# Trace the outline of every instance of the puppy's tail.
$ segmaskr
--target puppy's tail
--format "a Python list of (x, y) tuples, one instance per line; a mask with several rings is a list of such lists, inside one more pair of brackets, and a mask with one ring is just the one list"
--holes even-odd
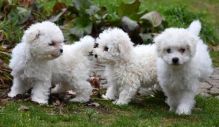
[(203, 81), (207, 79), (213, 72), (213, 68), (212, 61), (209, 54), (207, 47), (206, 43), (205, 45), (201, 40), (197, 45), (196, 50), (196, 54), (194, 58), (194, 59), (199, 62), (197, 64), (199, 65), (195, 65), (199, 67), (199, 71), (200, 75), (199, 77), (201, 81)]
[(89, 54), (89, 51), (90, 53), (93, 49), (94, 43), (95, 43), (95, 39), (91, 36), (88, 35), (84, 37), (79, 40), (79, 41), (75, 43), (75, 46), (76, 50), (77, 50), (82, 53), (85, 54)]

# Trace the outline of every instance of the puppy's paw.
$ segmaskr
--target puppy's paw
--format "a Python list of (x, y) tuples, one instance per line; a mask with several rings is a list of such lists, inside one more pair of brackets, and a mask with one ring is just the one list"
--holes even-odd
[(106, 100), (113, 100), (111, 98), (105, 95), (102, 95), (102, 98)]
[(37, 103), (41, 105), (47, 105), (48, 104), (48, 100), (44, 99), (34, 98), (33, 96), (32, 101)]
[(89, 101), (91, 99), (87, 98), (80, 97), (76, 97), (72, 99), (70, 99), (70, 102), (77, 102), (84, 103)]
[(105, 95), (102, 95), (102, 98), (106, 100), (115, 100), (115, 98)]
[(54, 94), (58, 93), (58, 90), (55, 88), (57, 87), (51, 89), (51, 93)]
[(129, 103), (124, 101), (118, 100), (117, 100), (113, 102), (113, 104), (121, 106), (123, 105), (127, 105)]
[(179, 105), (176, 111), (176, 114), (181, 115), (190, 115), (191, 114), (191, 110), (189, 106), (185, 104), (180, 104), (182, 105)]
[(169, 109), (170, 112), (175, 112), (175, 108), (171, 107)]
[(11, 91), (7, 94), (9, 95), (7, 96), (12, 98), (16, 96), (18, 94), (16, 93)]

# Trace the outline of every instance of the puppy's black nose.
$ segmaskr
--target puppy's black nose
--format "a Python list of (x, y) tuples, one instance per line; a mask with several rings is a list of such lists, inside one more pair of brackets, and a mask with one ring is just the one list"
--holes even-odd
[(90, 53), (89, 51), (89, 56), (93, 56), (93, 51), (91, 51)]
[(177, 57), (174, 57), (172, 60), (172, 61), (174, 64), (178, 64), (179, 60)]
[(96, 53), (94, 56), (96, 59), (98, 57)]
[(60, 49), (60, 53), (63, 53), (63, 49)]

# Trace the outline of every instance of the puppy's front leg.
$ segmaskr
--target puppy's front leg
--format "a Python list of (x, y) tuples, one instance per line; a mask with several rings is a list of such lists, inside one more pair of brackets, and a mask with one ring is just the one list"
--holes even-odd
[(87, 80), (81, 80), (83, 81), (77, 80), (79, 81), (75, 81), (75, 85), (72, 84), (72, 86), (73, 86), (76, 93), (76, 97), (70, 100), (72, 102), (79, 102), (83, 103), (84, 102), (88, 102), (90, 99), (90, 97), (92, 93), (92, 88), (89, 82), (85, 81)]
[(118, 95), (118, 90), (115, 84), (111, 84), (107, 89), (106, 94), (101, 96), (103, 97), (102, 98), (106, 99), (107, 100), (116, 100), (116, 98)]
[(33, 86), (31, 99), (33, 99), (31, 100), (40, 104), (48, 104), (49, 92), (50, 92), (51, 82), (49, 81), (42, 81), (36, 80), (38, 81), (34, 81)]
[(125, 105), (129, 103), (134, 96), (135, 96), (138, 89), (138, 87), (130, 86), (125, 86), (127, 87), (123, 88), (119, 95), (119, 99), (113, 102), (114, 104), (119, 105)]
[(26, 85), (28, 84), (24, 84), (24, 82), (18, 77), (14, 77), (13, 82), (13, 84), (9, 93), (8, 94), (9, 97), (14, 97), (19, 94), (22, 94), (30, 87)]
[(71, 89), (71, 88), (68, 84), (60, 83), (61, 84), (57, 84), (54, 88), (51, 89), (51, 93), (55, 94), (56, 93), (61, 93)]
[(191, 92), (183, 92), (181, 96), (180, 101), (177, 107), (176, 112), (178, 115), (184, 115), (182, 114), (186, 115), (190, 115), (191, 113), (191, 111), (194, 106), (195, 102), (194, 98), (195, 96), (195, 92), (194, 94), (191, 90)]

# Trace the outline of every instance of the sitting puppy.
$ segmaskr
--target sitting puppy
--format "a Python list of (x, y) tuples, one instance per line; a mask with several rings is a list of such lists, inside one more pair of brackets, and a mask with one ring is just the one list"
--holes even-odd
[(62, 45), (64, 38), (62, 33), (58, 26), (48, 21), (44, 21), (44, 22), (31, 25), (25, 32), (20, 43), (13, 49), (12, 53), (12, 57), (10, 61), (9, 67), (12, 69), (13, 83), (11, 90), (8, 94), (9, 97), (14, 97), (19, 94), (22, 94), (29, 89), (32, 88), (32, 95), (31, 97), (32, 101), (42, 104), (46, 104), (48, 101), (49, 90), (51, 86), (51, 76), (52, 69), (50, 61), (51, 61), (60, 56), (63, 52)]
[(67, 90), (73, 89), (76, 93), (76, 97), (70, 100), (70, 101), (77, 102), (88, 102), (92, 93), (92, 88), (89, 82), (88, 82), (90, 71), (93, 65), (92, 61), (88, 58), (93, 49), (95, 39), (90, 36), (86, 36), (83, 38), (79, 40), (81, 41), (75, 43), (71, 45), (64, 45), (63, 48), (63, 55), (56, 59), (52, 62), (52, 67), (54, 68), (52, 71), (52, 83), (55, 84), (59, 84), (57, 86), (50, 91), (53, 93), (58, 93), (63, 92)]
[(106, 72), (107, 80), (109, 86), (105, 95), (102, 97), (106, 99), (115, 100), (113, 104), (120, 105), (128, 104), (135, 95), (140, 87), (150, 87), (154, 85), (157, 81), (156, 66), (156, 60), (157, 58), (155, 45), (145, 45), (134, 47), (129, 37), (125, 32), (118, 28), (109, 28), (101, 33), (96, 40), (97, 44), (94, 50), (94, 55), (97, 61), (98, 62), (106, 65), (105, 72)]
[(199, 80), (203, 80), (207, 78), (213, 72), (212, 66), (212, 62), (208, 52), (207, 47), (199, 37), (199, 33), (201, 29), (201, 25), (199, 21), (193, 21), (190, 26), (186, 29), (180, 28), (168, 28), (154, 39), (157, 46), (157, 50), (159, 58), (158, 57), (157, 63), (158, 79), (161, 86), (167, 98), (166, 102), (170, 107), (170, 111), (173, 111), (180, 115), (181, 114), (187, 114), (185, 115), (191, 114), (191, 111), (195, 103), (194, 97), (199, 86)]

